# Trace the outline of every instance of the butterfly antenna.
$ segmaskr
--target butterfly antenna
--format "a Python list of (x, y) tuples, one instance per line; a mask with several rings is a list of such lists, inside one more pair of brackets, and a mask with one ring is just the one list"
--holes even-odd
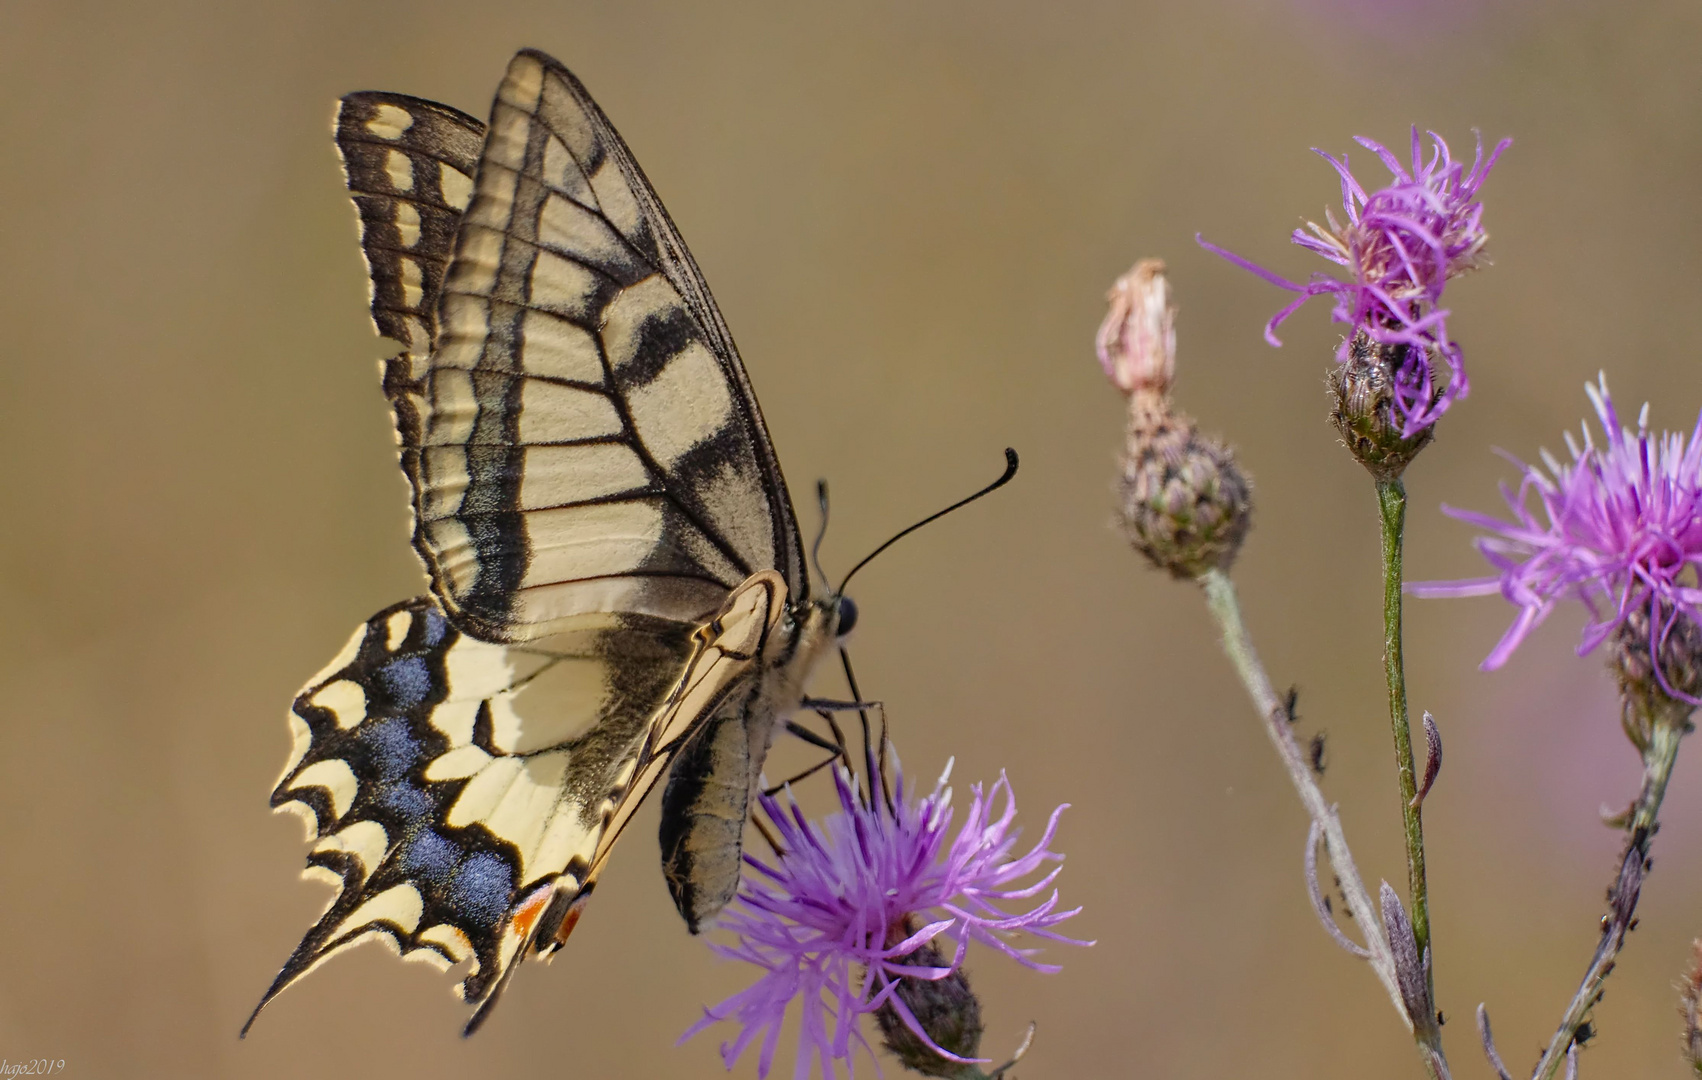
[(819, 551), (825, 536), (829, 518), (829, 502), (827, 480), (819, 479), (817, 483), (817, 492), (820, 515), (820, 525), (811, 547), (811, 561), (824, 586), (831, 588), (830, 580), (820, 564)]
[(1005, 448), (1006, 466), (1002, 475), (991, 484), (898, 532), (855, 565), (842, 581), (837, 593), (842, 594), (849, 581), (860, 569), (903, 537), (932, 522), (994, 491), (1008, 483), (1017, 472), (1019, 461), (1016, 451), (1010, 448)]

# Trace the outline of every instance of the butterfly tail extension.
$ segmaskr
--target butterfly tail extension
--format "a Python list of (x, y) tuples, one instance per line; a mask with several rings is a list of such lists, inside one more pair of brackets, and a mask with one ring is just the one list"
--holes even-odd
[[(499, 966), (494, 978), (486, 978), (476, 983), (470, 978), (459, 988), (463, 998), (477, 1006), (463, 1029), (463, 1037), (470, 1037), (483, 1026), (529, 952), (536, 950), (544, 935), (542, 930), (556, 899), (564, 892), (552, 883), (535, 889), (510, 913), (503, 930), (504, 941), (499, 954)], [(572, 890), (582, 895), (586, 890)]]

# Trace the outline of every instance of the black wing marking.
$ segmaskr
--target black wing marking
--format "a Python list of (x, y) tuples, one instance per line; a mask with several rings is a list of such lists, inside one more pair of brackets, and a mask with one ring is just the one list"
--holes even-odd
[(469, 202), (485, 129), (482, 122), (447, 106), (404, 95), (380, 92), (347, 94), (340, 102), (335, 122), (335, 139), (343, 162), (347, 186), (359, 213), (362, 246), (372, 281), (372, 316), (380, 334), (404, 344), (421, 365), (429, 353), (435, 330), (436, 304), (461, 217)]
[(802, 544), (789, 493), (758, 402), (730, 332), (687, 245), (627, 145), (582, 84), (563, 64), (539, 50), (523, 50), (515, 60), (525, 56), (543, 66), (572, 95), (606, 154), (619, 167), (646, 223), (644, 231), (654, 240), (663, 271), (689, 307), (701, 329), (708, 335), (713, 352), (738, 390), (753, 447), (762, 466), (764, 489), (773, 507), (774, 549), (778, 558), (770, 565), (781, 572), (791, 597), (800, 602), (808, 598), (810, 581), (803, 561)]
[(416, 543), (449, 614), (463, 629), (491, 640), (522, 641), (551, 632), (556, 620), (592, 611), (630, 610), (683, 621), (706, 618), (738, 583), (760, 569), (779, 569), (795, 599), (806, 590), (795, 518), (755, 400), (730, 338), (683, 243), (617, 134), (571, 73), (540, 53), (517, 55), (497, 96), (470, 203), (439, 298), (436, 347), (422, 378), (389, 385), (399, 415), (419, 418), (413, 429), (402, 423), (404, 465), (415, 491)]

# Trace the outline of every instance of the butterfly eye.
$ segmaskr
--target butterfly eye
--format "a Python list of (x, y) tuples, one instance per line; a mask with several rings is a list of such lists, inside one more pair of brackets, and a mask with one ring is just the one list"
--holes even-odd
[(858, 616), (858, 609), (854, 602), (847, 595), (838, 597), (837, 606), (837, 624), (836, 637), (843, 638), (848, 636), (855, 627)]

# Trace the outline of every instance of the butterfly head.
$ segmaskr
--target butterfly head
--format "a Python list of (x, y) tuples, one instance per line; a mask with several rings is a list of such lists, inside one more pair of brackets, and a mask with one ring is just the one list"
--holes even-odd
[(856, 625), (858, 618), (858, 607), (850, 597), (838, 592), (831, 592), (826, 595), (806, 599), (793, 605), (786, 619), (799, 639), (813, 643), (817, 648), (843, 645)]

